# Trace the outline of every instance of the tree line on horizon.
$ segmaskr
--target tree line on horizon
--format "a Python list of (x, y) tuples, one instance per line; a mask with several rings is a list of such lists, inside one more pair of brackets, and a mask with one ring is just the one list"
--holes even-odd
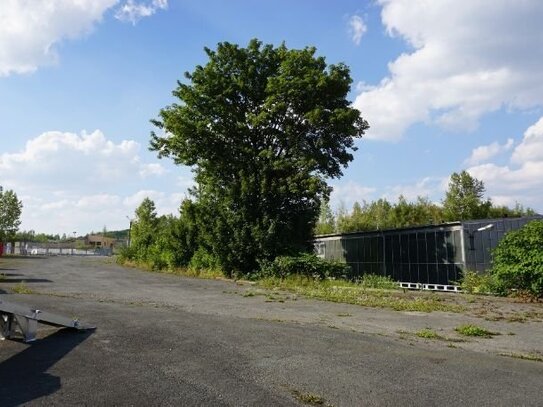
[(512, 208), (502, 205), (494, 205), (490, 199), (484, 197), (485, 191), (484, 183), (472, 176), (466, 171), (451, 174), (448, 189), (440, 205), (431, 201), (426, 197), (418, 196), (415, 201), (410, 202), (401, 194), (396, 202), (391, 202), (384, 198), (369, 202), (355, 202), (350, 212), (342, 205), (334, 213), (328, 202), (323, 202), (315, 231), (316, 235), (388, 229), (435, 224), (458, 221), (495, 218), (528, 216), (535, 215), (535, 211), (518, 203)]

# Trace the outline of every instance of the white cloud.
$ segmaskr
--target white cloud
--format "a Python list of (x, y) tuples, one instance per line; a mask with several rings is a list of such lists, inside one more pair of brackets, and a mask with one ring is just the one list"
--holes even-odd
[(362, 17), (358, 15), (354, 15), (349, 18), (348, 24), (349, 26), (349, 34), (351, 35), (351, 39), (355, 45), (359, 45), (363, 36), (367, 32), (367, 27)]
[(348, 182), (334, 184), (332, 185), (333, 189), (330, 199), (330, 203), (331, 207), (336, 208), (341, 204), (345, 205), (349, 209), (356, 202), (370, 201), (371, 200), (376, 189), (374, 188), (361, 185), (353, 181), (346, 181)]
[(34, 189), (52, 188), (64, 189), (68, 188), (76, 189), (90, 185), (100, 185), (105, 187), (132, 177), (134, 173), (140, 173), (147, 176), (151, 171), (154, 175), (162, 173), (160, 165), (142, 163), (139, 154), (140, 144), (132, 140), (124, 140), (118, 143), (108, 140), (101, 131), (97, 130), (89, 134), (83, 132), (79, 135), (74, 133), (54, 131), (46, 132), (33, 139), (29, 140), (22, 151), (14, 153), (5, 153), (0, 156), (0, 176), (5, 180), (7, 185), (16, 184), (19, 188)]
[(152, 163), (150, 164), (144, 164), (139, 172), (140, 176), (145, 177), (156, 175), (162, 175), (166, 173), (166, 169), (160, 164), (156, 163)]
[(502, 145), (497, 142), (494, 142), (488, 145), (480, 146), (474, 149), (473, 150), (469, 158), (465, 162), (466, 165), (476, 165), (484, 162), (498, 155), (511, 149), (514, 144), (514, 140), (510, 138)]
[[(512, 161), (518, 164), (532, 161), (543, 161), (543, 117), (525, 131), (523, 142), (514, 150), (512, 157)], [(541, 174), (542, 178), (543, 174)]]
[(527, 129), (521, 142), (512, 151), (508, 165), (500, 166), (493, 163), (487, 163), (473, 166), (467, 169), (469, 173), (485, 183), (487, 194), (498, 204), (514, 205), (515, 202), (534, 207), (537, 211), (543, 212), (543, 156), (543, 116), (533, 125)]
[(101, 19), (105, 11), (116, 4), (118, 0), (3, 0), (0, 9), (0, 76), (6, 76), (15, 73), (27, 73), (35, 71), (38, 66), (52, 64), (56, 62), (58, 58), (56, 47), (63, 39), (75, 39), (88, 34)]
[(116, 18), (122, 21), (130, 22), (134, 25), (142, 18), (151, 16), (159, 10), (165, 10), (168, 6), (168, 0), (154, 0), (146, 2), (132, 0), (128, 0), (115, 12), (115, 18)]
[(140, 144), (132, 140), (115, 141), (108, 139), (101, 131), (97, 130), (89, 134), (84, 131), (80, 134), (54, 131), (44, 133), (28, 141), (22, 151), (0, 154), (0, 181), (3, 186), (14, 190), (23, 202), (22, 228), (51, 233), (70, 233), (76, 230), (80, 233), (99, 230), (106, 224), (109, 230), (125, 227), (126, 216), (132, 216), (136, 208), (147, 195), (156, 202), (158, 214), (177, 213), (181, 201), (184, 197), (182, 186), (175, 184), (179, 173), (173, 177), (159, 163), (145, 162)]
[(367, 138), (394, 140), (400, 138), (407, 128), (418, 122), (433, 123), (457, 130), (470, 130), (476, 128), (481, 115), (505, 107), (513, 109), (524, 109), (543, 105), (543, 50), (541, 46), (543, 9), (543, 2), (536, 0), (515, 1), (511, 0), (490, 3), (482, 0), (446, 0), (440, 1), (378, 0), (382, 7), (381, 19), (389, 35), (403, 38), (412, 49), (389, 64), (389, 75), (373, 88), (364, 90), (357, 96), (354, 105), (371, 124)]
[[(120, 0), (0, 0), (0, 77), (12, 74), (21, 74), (34, 72), (38, 67), (57, 63), (59, 58), (57, 51), (58, 45), (66, 40), (74, 40), (89, 34), (103, 18), (106, 12), (118, 4)], [(128, 0), (117, 9), (115, 16), (119, 20), (132, 22), (134, 24), (142, 18), (153, 15), (156, 11), (166, 9), (168, 5), (168, 0), (151, 0), (147, 2), (139, 2), (132, 0)]]
[(436, 201), (439, 201), (447, 188), (448, 183), (446, 178), (436, 177), (426, 177), (412, 184), (401, 184), (390, 187), (388, 187), (384, 197), (391, 201), (395, 202), (400, 195), (402, 195), (409, 201), (414, 201), (419, 197), (427, 197)]
[(181, 203), (184, 198), (184, 195), (177, 193), (166, 193), (161, 191), (149, 189), (150, 190), (141, 190), (124, 198), (122, 202), (123, 206), (133, 214), (135, 210), (142, 202), (146, 198), (151, 199), (155, 204), (158, 215), (171, 214), (177, 214)]

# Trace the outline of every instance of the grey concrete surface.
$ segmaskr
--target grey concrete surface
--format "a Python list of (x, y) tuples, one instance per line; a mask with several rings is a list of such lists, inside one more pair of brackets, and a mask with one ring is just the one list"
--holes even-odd
[[(250, 406), (301, 405), (297, 393), (321, 397), (325, 404), (336, 406), (425, 405), (534, 406), (543, 405), (543, 363), (499, 356), (500, 352), (541, 353), (542, 323), (538, 320), (524, 322), (486, 321), (477, 316), (436, 312), (428, 314), (398, 312), (295, 298), (289, 294), (281, 294), (281, 303), (265, 295), (243, 296), (248, 291), (261, 293), (250, 285), (218, 280), (199, 280), (122, 268), (103, 258), (51, 258), (9, 259), (0, 260), (0, 295), (7, 301), (26, 303), (48, 311), (77, 317), (98, 327), (95, 331), (82, 334), (40, 326), (38, 341), (31, 344), (14, 341), (0, 341), (0, 406), (31, 405), (146, 406), (163, 405), (180, 406), (207, 405)], [(454, 326), (472, 321), (504, 334), (490, 339), (479, 339), (461, 343), (425, 340), (405, 334), (428, 326), (447, 336), (454, 336)], [(11, 294), (13, 286), (22, 282), (35, 294)], [(527, 305), (532, 312), (540, 305)]]

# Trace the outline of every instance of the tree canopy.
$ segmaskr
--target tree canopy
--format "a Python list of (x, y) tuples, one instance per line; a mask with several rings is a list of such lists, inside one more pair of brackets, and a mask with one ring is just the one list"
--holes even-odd
[(17, 231), (21, 222), (20, 218), (23, 206), (21, 201), (17, 197), (16, 193), (11, 190), (4, 191), (0, 186), (0, 242), (13, 237)]
[(249, 273), (258, 268), (259, 261), (271, 259), (306, 247), (318, 216), (321, 202), (330, 192), (325, 180), (338, 177), (353, 158), (354, 142), (369, 126), (346, 98), (351, 84), (349, 69), (343, 64), (327, 65), (324, 58), (315, 55), (315, 48), (289, 49), (284, 45), (276, 47), (253, 40), (244, 48), (226, 42), (218, 44), (217, 50), (205, 49), (209, 62), (184, 75), (189, 83), (179, 83), (173, 94), (180, 101), (161, 110), (159, 119), (152, 121), (162, 132), (151, 136), (151, 149), (157, 151), (160, 157), (172, 157), (176, 163), (192, 166), (197, 184), (192, 192), (200, 227), (199, 243), (213, 254), (227, 273), (238, 272)]
[(489, 211), (492, 206), (492, 202), (488, 199), (484, 200), (485, 187), (483, 182), (471, 176), (466, 170), (459, 173), (453, 173), (450, 178), (449, 187), (444, 199), (443, 204), (444, 214), (446, 219), (452, 221), (484, 218), (488, 216)]

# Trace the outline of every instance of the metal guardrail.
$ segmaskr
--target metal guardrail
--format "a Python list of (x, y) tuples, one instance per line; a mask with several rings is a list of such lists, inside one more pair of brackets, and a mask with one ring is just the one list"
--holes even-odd
[(19, 332), (22, 334), (24, 342), (30, 342), (36, 340), (38, 322), (52, 326), (69, 328), (81, 331), (93, 329), (97, 327), (83, 323), (77, 319), (62, 316), (29, 307), (28, 305), (10, 303), (0, 300), (0, 340), (12, 338)]

